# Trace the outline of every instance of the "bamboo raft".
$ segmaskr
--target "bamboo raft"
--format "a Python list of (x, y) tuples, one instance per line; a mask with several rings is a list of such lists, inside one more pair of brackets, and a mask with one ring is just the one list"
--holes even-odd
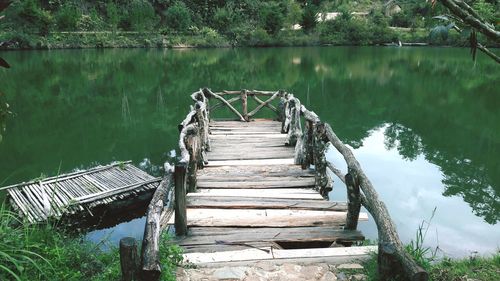
[(129, 162), (116, 163), (104, 166), (100, 166), (87, 170), (66, 174), (4, 187), (0, 190), (7, 190), (11, 205), (20, 215), (31, 223), (40, 223), (52, 219), (59, 219), (74, 216), (84, 217), (93, 215), (95, 210), (112, 206), (116, 207), (118, 203), (126, 204), (124, 202), (131, 198), (139, 198), (149, 193), (150, 197), (152, 192), (156, 189), (161, 179), (152, 176), (134, 166)]
[[(377, 251), (379, 276), (383, 280), (428, 280), (428, 275), (405, 250), (387, 209), (350, 149), (338, 138), (329, 124), (322, 122), (316, 114), (304, 107), (294, 95), (283, 91), (230, 91), (214, 92), (204, 87), (191, 95), (194, 105), (179, 126), (180, 135), (179, 146), (181, 153), (179, 162), (173, 167), (166, 165), (165, 175), (149, 204), (141, 253), (140, 276), (146, 280), (159, 280), (161, 272), (160, 255), (160, 233), (175, 225), (176, 237), (173, 241), (184, 248), (184, 260), (203, 267), (241, 265), (247, 265), (260, 261), (275, 263), (292, 262), (306, 263), (315, 262), (336, 263), (368, 258), (371, 252)], [(376, 223), (378, 231), (378, 246), (355, 246), (356, 242), (364, 240), (363, 234), (357, 230), (358, 222), (368, 220), (367, 214), (359, 211), (363, 205)], [(331, 172), (347, 186), (347, 202), (330, 202), (327, 197), (332, 190)], [(331, 146), (342, 155), (347, 165), (347, 171), (342, 171), (326, 160), (325, 151)], [(125, 238), (121, 252), (122, 268), (135, 259), (133, 243)], [(212, 111), (226, 107), (237, 119), (229, 120), (215, 119)], [(256, 114), (264, 107), (277, 114), (277, 119), (256, 119)], [(235, 102), (241, 102), (241, 112), (234, 106)], [(257, 106), (249, 112), (249, 101)], [(134, 272), (126, 271), (123, 276), (134, 276)]]

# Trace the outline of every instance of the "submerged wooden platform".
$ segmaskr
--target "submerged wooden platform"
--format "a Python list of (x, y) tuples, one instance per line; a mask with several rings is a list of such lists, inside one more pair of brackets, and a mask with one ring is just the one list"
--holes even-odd
[(7, 190), (11, 204), (21, 217), (25, 218), (32, 223), (44, 222), (48, 219), (74, 215), (92, 216), (92, 211), (101, 206), (108, 206), (155, 190), (161, 179), (152, 176), (132, 165), (130, 161), (103, 166), (99, 166), (91, 169), (23, 183), (1, 188), (3, 190)]
[[(284, 262), (298, 260), (315, 262), (319, 260), (331, 262), (335, 259), (342, 261), (355, 258), (366, 258), (373, 248), (359, 247), (343, 247), (365, 239), (359, 230), (345, 230), (347, 203), (327, 201), (316, 188), (314, 169), (304, 169), (299, 165), (294, 164), (295, 147), (286, 145), (287, 134), (281, 134), (281, 122), (258, 119), (250, 122), (230, 121), (211, 121), (209, 125), (210, 151), (206, 153), (207, 164), (196, 172), (197, 191), (186, 194), (187, 221), (188, 231), (186, 236), (176, 238), (174, 242), (183, 248), (185, 259), (200, 266), (215, 266), (228, 263), (245, 264), (261, 260), (270, 260)], [(359, 220), (367, 220), (367, 213), (360, 213)], [(173, 216), (169, 223), (174, 223)]]

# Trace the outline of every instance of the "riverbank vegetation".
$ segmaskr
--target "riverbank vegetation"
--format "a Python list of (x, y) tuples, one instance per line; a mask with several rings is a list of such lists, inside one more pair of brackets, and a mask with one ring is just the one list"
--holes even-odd
[[(241, 1), (151, 0), (104, 0), (85, 2), (75, 0), (61, 1), (15, 0), (5, 12), (5, 20), (0, 23), (0, 42), (4, 40), (3, 48), (69, 48), (102, 47), (215, 47), (238, 46), (294, 46), (317, 45), (368, 45), (395, 42), (429, 42), (435, 44), (466, 45), (468, 38), (448, 28), (441, 28), (434, 36), (429, 36), (430, 29), (443, 24), (433, 17), (445, 13), (446, 9), (441, 6), (418, 0), (404, 1), (340, 1), (305, 0), (299, 1), (288, 0), (266, 1), (247, 0)], [(472, 6), (490, 23), (498, 17), (498, 3), (493, 0), (470, 0)]]
[[(34, 226), (21, 221), (11, 212), (7, 210), (6, 205), (1, 205), (0, 212), (0, 280), (51, 280), (55, 281), (92, 280), (98, 281), (105, 280), (120, 280), (120, 264), (118, 251), (114, 245), (103, 245), (109, 243), (105, 240), (95, 244), (85, 240), (76, 234), (66, 233), (59, 228), (53, 225)], [(168, 239), (164, 238), (161, 246), (162, 260), (164, 271), (163, 280), (175, 280), (176, 263), (180, 261), (180, 253), (179, 248), (168, 244)]]

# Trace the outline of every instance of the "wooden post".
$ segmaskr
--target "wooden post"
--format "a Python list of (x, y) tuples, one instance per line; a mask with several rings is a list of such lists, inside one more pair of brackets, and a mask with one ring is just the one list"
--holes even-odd
[(315, 182), (316, 187), (322, 196), (326, 198), (328, 197), (328, 193), (332, 190), (332, 185), (331, 180), (326, 171), (327, 165), (326, 157), (325, 152), (327, 148), (327, 142), (325, 142), (325, 124), (318, 121), (314, 127), (313, 138), (313, 154), (315, 169)]
[(247, 98), (247, 92), (246, 90), (242, 90), (241, 92), (242, 108), (243, 117), (248, 123), (249, 119), (248, 113)]
[(358, 222), (360, 209), (361, 207), (360, 192), (359, 181), (355, 170), (349, 167), (348, 172), (345, 176), (345, 181), (347, 189), (348, 201), (348, 208), (345, 229), (352, 230), (356, 230)]
[(173, 195), (173, 177), (174, 167), (165, 162), (165, 175), (155, 192), (149, 205), (147, 215), (144, 233), (141, 250), (141, 269), (140, 276), (142, 280), (159, 280), (161, 272), (160, 257), (160, 240), (162, 228), (161, 223), (163, 213), (167, 214), (167, 220), (170, 218), (173, 212), (173, 204), (174, 200)]
[(305, 125), (305, 130), (303, 146), (304, 146), (304, 152), (303, 150), (304, 156), (302, 164), (301, 162), (302, 169), (306, 169), (312, 164), (314, 164), (313, 157), (313, 136), (314, 124), (312, 121), (306, 120)]
[(138, 263), (137, 253), (137, 249), (136, 240), (131, 237), (125, 237), (120, 240), (119, 246), (120, 256), (120, 260), (122, 276), (122, 281), (129, 281), (136, 280), (136, 271)]
[(290, 120), (290, 116), (289, 103), (288, 94), (285, 94), (284, 97), (281, 98), (281, 102), (283, 103), (283, 114), (281, 133), (288, 133)]
[(197, 181), (196, 176), (199, 158), (200, 158), (199, 152), (200, 152), (199, 146), (198, 127), (196, 125), (187, 127), (186, 134), (184, 141), (187, 149), (189, 153), (189, 160), (187, 170), (186, 172), (187, 176), (187, 192), (195, 192), (196, 190)]
[(187, 234), (187, 225), (186, 202), (186, 172), (187, 164), (181, 162), (175, 166), (174, 176), (175, 178), (175, 223), (176, 235), (183, 236)]

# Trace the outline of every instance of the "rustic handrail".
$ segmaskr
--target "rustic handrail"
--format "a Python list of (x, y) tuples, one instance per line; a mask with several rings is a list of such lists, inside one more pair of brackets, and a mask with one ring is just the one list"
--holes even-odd
[[(398, 235), (394, 224), (384, 203), (379, 200), (377, 192), (357, 161), (349, 148), (345, 146), (335, 134), (329, 124), (321, 122), (320, 118), (313, 112), (308, 110), (305, 106), (301, 105), (299, 100), (291, 94), (287, 93), (281, 96), (280, 113), (282, 117), (282, 133), (288, 133), (287, 144), (296, 146), (295, 163), (301, 164), (304, 169), (314, 163), (316, 174), (316, 187), (325, 198), (331, 189), (330, 177), (325, 173), (327, 167), (347, 185), (348, 207), (345, 229), (356, 230), (361, 204), (372, 214), (377, 225), (379, 241), (378, 259), (380, 276), (384, 281), (402, 274), (409, 280), (428, 280), (428, 273), (419, 266), (406, 251)], [(345, 175), (325, 159), (325, 151), (329, 142), (343, 155), (348, 167), (348, 173)], [(304, 120), (305, 129), (303, 134), (301, 127), (301, 120), (297, 117), (298, 113)]]
[(144, 280), (157, 280), (161, 273), (161, 269), (159, 252), (160, 244), (160, 234), (165, 225), (173, 214), (174, 195), (173, 190), (173, 167), (169, 163), (165, 163), (165, 174), (163, 179), (156, 190), (148, 207), (143, 242), (142, 240), (141, 259), (141, 263), (140, 270)]

